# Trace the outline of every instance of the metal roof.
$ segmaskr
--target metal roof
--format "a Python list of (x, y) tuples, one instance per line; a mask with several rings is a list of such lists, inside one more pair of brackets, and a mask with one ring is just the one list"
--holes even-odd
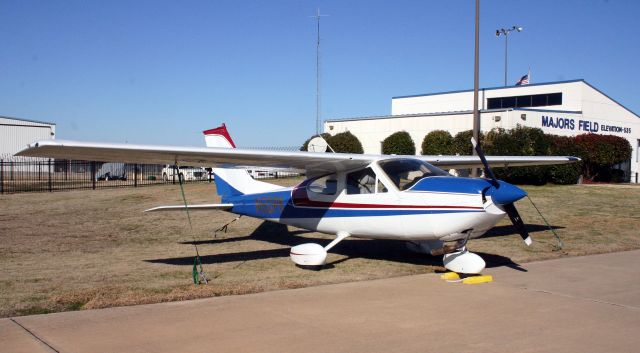
[[(512, 86), (504, 86), (484, 88), (478, 89), (481, 91), (504, 89), (522, 88), (527, 87), (549, 85), (560, 84), (578, 82), (585, 82), (584, 79), (574, 79), (576, 80), (571, 80), (551, 82), (537, 83), (524, 85)], [(396, 99), (409, 98), (429, 96), (438, 95), (458, 93), (467, 92), (472, 92), (474, 89), (467, 89), (465, 90), (460, 90), (437, 92), (433, 93), (421, 94), (413, 95), (399, 96), (392, 97), (392, 99)]]
[[(524, 85), (512, 86), (504, 86), (484, 88), (481, 88), (478, 90), (483, 91), (505, 89), (523, 88), (535, 86), (553, 85), (560, 84), (579, 82), (583, 83), (609, 99), (624, 109), (633, 114), (640, 119), (640, 115), (636, 113), (619, 102), (609, 96), (589, 83), (583, 79), (575, 79), (573, 80), (569, 80), (550, 82), (537, 83)], [(466, 90), (460, 90), (437, 92), (433, 93), (412, 95), (400, 96), (392, 97), (392, 99), (412, 98), (456, 93), (471, 92), (474, 90), (472, 89), (468, 89)]]
[[(327, 123), (335, 122), (354, 121), (365, 120), (388, 119), (402, 118), (421, 117), (440, 116), (451, 115), (472, 114), (473, 110), (467, 110), (463, 111), (442, 112), (430, 113), (420, 113), (414, 114), (392, 115), (374, 116), (362, 117), (344, 118), (328, 119), (324, 121)], [(480, 113), (507, 112), (505, 111), (531, 111), (557, 113), (574, 114), (581, 114), (583, 111), (554, 110), (527, 108), (502, 108), (500, 109), (486, 109), (480, 110)]]
[(13, 120), (27, 122), (43, 124), (52, 125), (56, 125), (55, 123), (49, 122), (40, 121), (36, 120), (19, 118), (4, 116), (0, 116), (0, 118), (8, 119)]

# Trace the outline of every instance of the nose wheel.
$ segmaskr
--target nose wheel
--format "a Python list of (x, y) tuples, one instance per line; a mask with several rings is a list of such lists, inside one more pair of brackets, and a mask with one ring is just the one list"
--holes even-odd
[(456, 245), (456, 250), (450, 253), (443, 254), (443, 262), (444, 266), (447, 270), (458, 273), (467, 274), (479, 274), (486, 266), (485, 261), (478, 255), (469, 251), (466, 247), (466, 245), (471, 235), (471, 230), (467, 230), (465, 239), (460, 239)]

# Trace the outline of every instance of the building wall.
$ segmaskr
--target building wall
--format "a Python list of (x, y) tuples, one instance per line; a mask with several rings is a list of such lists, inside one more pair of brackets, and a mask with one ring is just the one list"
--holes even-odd
[[(638, 116), (582, 80), (549, 84), (530, 85), (495, 89), (480, 90), (480, 105), (485, 108), (488, 98), (563, 92), (562, 105), (531, 108), (515, 108), (495, 110), (483, 110), (481, 114), (481, 131), (487, 132), (494, 128), (510, 129), (519, 125), (543, 129), (545, 133), (564, 136), (574, 136), (585, 133), (608, 134), (624, 137), (629, 141), (633, 151), (630, 163), (631, 181), (635, 183), (637, 174), (640, 180), (640, 120)], [(426, 134), (434, 130), (447, 130), (453, 135), (472, 128), (473, 91), (458, 92), (408, 97), (397, 97), (392, 99), (392, 115), (388, 117), (335, 120), (325, 121), (324, 130), (332, 134), (349, 131), (359, 138), (363, 145), (365, 153), (377, 154), (381, 152), (381, 142), (392, 133), (404, 130), (410, 134), (416, 145), (416, 152), (420, 153), (422, 141)]]
[(7, 159), (30, 143), (38, 140), (55, 138), (55, 124), (51, 124), (17, 119), (12, 118), (0, 117), (0, 158)]

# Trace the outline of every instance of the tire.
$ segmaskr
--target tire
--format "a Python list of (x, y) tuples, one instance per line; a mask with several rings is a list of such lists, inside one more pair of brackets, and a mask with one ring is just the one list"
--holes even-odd
[(163, 181), (166, 181), (164, 182), (168, 181), (168, 178), (166, 173), (163, 173), (162, 177)]

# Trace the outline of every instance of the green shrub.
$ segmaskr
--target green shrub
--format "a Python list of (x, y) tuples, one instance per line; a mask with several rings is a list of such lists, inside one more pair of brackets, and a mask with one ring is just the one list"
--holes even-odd
[[(521, 126), (517, 127), (508, 131), (500, 128), (491, 130), (486, 136), (483, 142), (483, 147), (487, 155), (524, 156), (539, 156), (548, 155), (549, 151), (549, 141), (544, 133), (541, 129)], [(546, 183), (548, 179), (549, 168), (545, 166), (533, 166), (529, 167), (520, 167), (492, 168), (496, 177), (511, 183), (541, 185)]]
[(390, 155), (390, 154), (403, 155), (415, 155), (416, 150), (414, 142), (409, 134), (405, 131), (399, 131), (387, 137), (382, 143), (382, 153)]
[(448, 131), (440, 130), (433, 130), (424, 137), (421, 148), (422, 146), (421, 155), (448, 155), (452, 154), (452, 150), (453, 138)]
[[(576, 184), (578, 181), (581, 174), (582, 164), (580, 161), (575, 163), (558, 165), (553, 165), (549, 167), (549, 181), (556, 184)], [(578, 148), (574, 137), (551, 135), (547, 135), (549, 142), (549, 155), (554, 156), (578, 156), (579, 154)]]
[(327, 141), (333, 150), (338, 153), (351, 153), (360, 154), (364, 153), (362, 145), (358, 138), (350, 132), (346, 131), (327, 138)]
[[(452, 154), (466, 155), (471, 155), (472, 153), (473, 147), (470, 140), (473, 135), (473, 130), (467, 130), (458, 133), (453, 137), (452, 146), (451, 150)], [(480, 139), (482, 142), (482, 135)]]
[(631, 146), (626, 139), (618, 136), (612, 135), (583, 134), (575, 137), (575, 141), (578, 148), (580, 158), (582, 158), (582, 173), (587, 180), (596, 181), (611, 181), (613, 177), (611, 170), (612, 166), (630, 159), (632, 150)]

